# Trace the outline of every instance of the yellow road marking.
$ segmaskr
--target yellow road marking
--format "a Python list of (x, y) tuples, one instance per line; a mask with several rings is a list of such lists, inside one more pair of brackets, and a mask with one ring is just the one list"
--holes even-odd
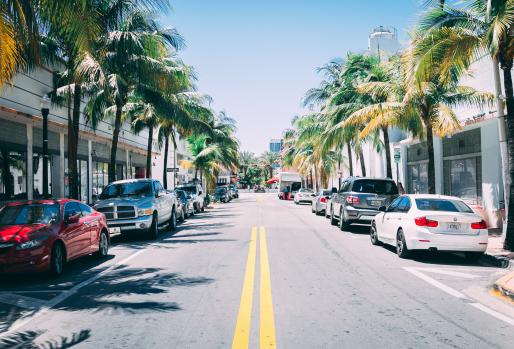
[(248, 348), (249, 342), (251, 317), (252, 311), (253, 297), (255, 273), (256, 257), (256, 249), (257, 227), (253, 227), (252, 230), (248, 256), (240, 305), (233, 341), (232, 345), (232, 349), (244, 349)]
[(264, 226), (260, 228), (260, 304), (260, 348), (276, 348), (275, 330), (271, 286), (270, 272)]

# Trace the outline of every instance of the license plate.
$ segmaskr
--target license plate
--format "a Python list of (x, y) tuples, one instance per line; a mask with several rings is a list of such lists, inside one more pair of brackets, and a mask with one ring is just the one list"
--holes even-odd
[(109, 229), (109, 233), (112, 234), (122, 233), (121, 232), (121, 228), (119, 227), (109, 227), (111, 228), (107, 228)]
[(456, 231), (460, 230), (461, 225), (458, 223), (447, 223), (447, 229), (452, 231)]
[(370, 205), (375, 206), (381, 206), (382, 201), (380, 200), (371, 200), (370, 203)]

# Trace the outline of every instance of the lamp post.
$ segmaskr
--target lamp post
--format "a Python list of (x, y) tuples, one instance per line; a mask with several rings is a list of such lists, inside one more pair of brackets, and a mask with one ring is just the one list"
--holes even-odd
[(48, 117), (49, 113), (50, 101), (49, 97), (45, 94), (41, 99), (40, 103), (42, 116), (43, 116), (43, 197), (49, 197), (48, 186)]

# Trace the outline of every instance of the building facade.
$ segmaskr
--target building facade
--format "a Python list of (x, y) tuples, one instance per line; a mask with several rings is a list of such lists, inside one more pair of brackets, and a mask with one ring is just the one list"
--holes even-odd
[(164, 183), (164, 176), (166, 176), (167, 185), (167, 189), (174, 189), (176, 185), (178, 185), (190, 182), (194, 179), (194, 168), (192, 164), (192, 159), (187, 140), (182, 138), (177, 133), (175, 137), (177, 145), (176, 148), (171, 140), (170, 141), (166, 166), (164, 163), (164, 149), (161, 148), (159, 154), (154, 155), (152, 162), (152, 177), (158, 179)]
[[(42, 97), (53, 90), (53, 74), (51, 70), (43, 68), (29, 73), (19, 73), (11, 85), (4, 85), (0, 91), (0, 202), (15, 200), (39, 198), (43, 192), (42, 182), (43, 164), (42, 155), (43, 143), (42, 120), (40, 102)], [(107, 184), (108, 165), (112, 138), (113, 121), (108, 119), (101, 121), (95, 130), (86, 121), (83, 110), (86, 101), (83, 99), (78, 147), (79, 194), (81, 200), (88, 203), (94, 202), (97, 196)], [(53, 197), (66, 197), (69, 192), (67, 145), (68, 139), (67, 132), (68, 108), (51, 105), (48, 118), (49, 180), (49, 191)], [(143, 131), (137, 135), (133, 133), (129, 123), (124, 123), (120, 135), (116, 159), (116, 179), (144, 177), (145, 171), (147, 132)]]

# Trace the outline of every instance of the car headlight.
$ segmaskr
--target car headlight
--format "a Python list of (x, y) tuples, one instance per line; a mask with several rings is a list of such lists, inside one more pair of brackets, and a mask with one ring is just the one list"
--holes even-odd
[(23, 250), (35, 248), (41, 246), (43, 243), (47, 238), (48, 237), (40, 237), (29, 241), (18, 244), (16, 247), (17, 250)]
[(138, 216), (143, 216), (152, 215), (153, 213), (153, 209), (151, 208), (148, 208), (144, 209), (138, 209)]

